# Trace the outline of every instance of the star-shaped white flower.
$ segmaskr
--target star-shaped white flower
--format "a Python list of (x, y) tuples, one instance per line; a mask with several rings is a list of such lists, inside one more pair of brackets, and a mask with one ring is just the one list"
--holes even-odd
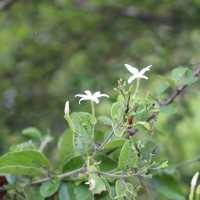
[(85, 183), (86, 184), (90, 185), (89, 186), (89, 190), (92, 190), (96, 188), (96, 185), (95, 180), (92, 179)]
[(89, 100), (93, 101), (98, 104), (99, 102), (98, 98), (101, 97), (105, 97), (109, 98), (109, 96), (105, 94), (101, 94), (100, 91), (98, 91), (93, 94), (88, 90), (84, 91), (86, 93), (86, 95), (82, 94), (78, 94), (74, 96), (77, 97), (81, 97), (80, 101), (79, 99), (79, 105), (81, 101), (84, 100)]
[(129, 65), (130, 64), (125, 64), (125, 66), (129, 71), (130, 72), (133, 74), (128, 80), (129, 85), (133, 80), (137, 78), (141, 78), (148, 79), (148, 77), (146, 76), (144, 76), (144, 74), (146, 71), (150, 71), (150, 67), (153, 65), (150, 65), (144, 68), (140, 71), (138, 71), (138, 69)]

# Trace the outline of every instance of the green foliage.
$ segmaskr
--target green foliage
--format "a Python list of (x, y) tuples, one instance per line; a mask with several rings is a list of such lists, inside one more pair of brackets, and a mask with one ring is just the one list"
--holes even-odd
[(47, 175), (48, 169), (49, 171), (51, 167), (50, 163), (46, 157), (39, 152), (34, 150), (23, 150), (25, 151), (20, 151), (8, 153), (0, 157), (0, 173), (3, 174), (25, 175), (34, 176), (41, 175), (39, 176), (46, 175)]

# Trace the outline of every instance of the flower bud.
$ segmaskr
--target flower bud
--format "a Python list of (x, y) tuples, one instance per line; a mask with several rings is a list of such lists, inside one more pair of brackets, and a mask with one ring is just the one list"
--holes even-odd
[(199, 174), (199, 172), (196, 172), (192, 179), (191, 184), (192, 187), (195, 187), (196, 185)]
[(69, 115), (70, 110), (69, 107), (69, 101), (66, 101), (65, 107), (64, 111), (65, 115)]

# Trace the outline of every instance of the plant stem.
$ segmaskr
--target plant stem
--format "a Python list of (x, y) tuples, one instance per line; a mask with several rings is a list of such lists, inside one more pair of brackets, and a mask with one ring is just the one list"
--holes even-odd
[(133, 98), (135, 99), (137, 94), (138, 94), (139, 87), (140, 83), (140, 78), (137, 78), (136, 87)]
[(92, 112), (92, 116), (95, 117), (95, 110), (94, 101), (91, 100), (91, 104)]
[(70, 114), (66, 114), (65, 116), (64, 114), (64, 117), (67, 121), (71, 130), (73, 133), (76, 132), (73, 124), (69, 115)]

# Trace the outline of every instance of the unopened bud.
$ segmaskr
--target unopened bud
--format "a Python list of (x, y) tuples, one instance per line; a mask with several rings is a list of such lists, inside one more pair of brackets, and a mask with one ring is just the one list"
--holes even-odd
[(70, 110), (69, 107), (69, 101), (66, 101), (65, 106), (65, 107), (64, 111), (65, 115), (69, 115)]

